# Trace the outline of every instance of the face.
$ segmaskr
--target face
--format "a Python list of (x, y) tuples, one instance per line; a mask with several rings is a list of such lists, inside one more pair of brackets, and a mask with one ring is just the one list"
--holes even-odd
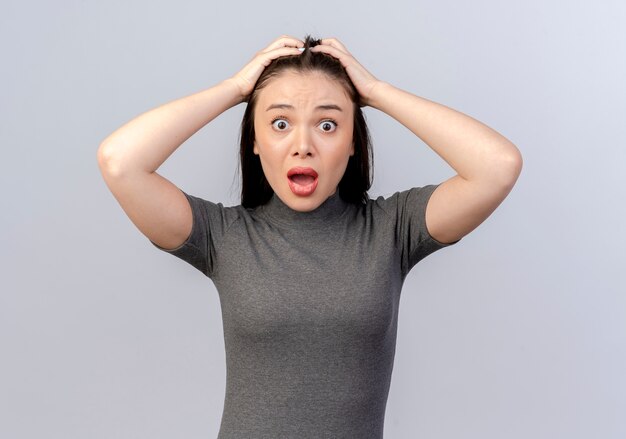
[(278, 197), (291, 208), (298, 211), (310, 211), (315, 209), (334, 193), (346, 169), (349, 158), (354, 154), (353, 135), (354, 111), (353, 104), (342, 85), (321, 72), (301, 73), (286, 71), (273, 79), (259, 92), (254, 115), (255, 138), (253, 152), (259, 156), (265, 177)]

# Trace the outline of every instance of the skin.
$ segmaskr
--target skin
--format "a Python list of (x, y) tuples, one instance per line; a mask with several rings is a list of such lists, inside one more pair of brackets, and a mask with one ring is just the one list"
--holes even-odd
[(443, 105), (412, 94), (376, 78), (363, 67), (336, 38), (324, 38), (319, 45), (312, 48), (312, 52), (323, 52), (337, 58), (342, 64), (366, 105), (381, 111), (392, 117), (410, 130), (454, 169), (456, 175), (441, 183), (429, 200), (425, 214), (426, 227), (433, 238), (444, 243), (453, 242), (467, 235), (489, 217), (508, 195), (517, 181), (522, 169), (522, 156), (516, 146), (505, 137), (476, 119)]
[[(322, 72), (300, 73), (289, 70), (279, 75), (260, 91), (255, 110), (254, 124), (255, 128), (255, 139), (253, 151), (259, 156), (264, 174), (275, 193), (284, 203), (294, 210), (306, 212), (316, 209), (330, 196), (334, 194), (346, 168), (349, 158), (354, 154), (353, 133), (354, 104), (350, 99), (342, 85)], [(289, 186), (287, 175), (290, 168), (297, 167), (312, 167), (318, 174), (318, 185), (311, 195), (298, 195), (293, 193)], [(326, 107), (335, 105), (338, 109)], [(268, 108), (280, 105), (280, 108)]]
[[(314, 52), (323, 52), (339, 60), (359, 93), (363, 106), (369, 106), (385, 113), (409, 129), (448, 164), (457, 174), (441, 183), (429, 200), (425, 214), (426, 226), (432, 237), (443, 243), (453, 242), (467, 235), (488, 218), (510, 193), (520, 175), (523, 163), (521, 153), (511, 141), (478, 120), (446, 106), (412, 94), (376, 78), (356, 60), (341, 42), (335, 38), (323, 38), (320, 45), (309, 49)], [(231, 79), (241, 91), (242, 100), (250, 93), (252, 85), (260, 73), (272, 60), (289, 50), (294, 54), (300, 53), (297, 48), (302, 47), (303, 41), (285, 34), (257, 54), (253, 60)]]
[[(129, 121), (103, 140), (98, 150), (98, 163), (106, 183), (128, 216), (144, 235), (163, 248), (175, 248), (185, 241), (192, 229), (192, 213), (187, 200), (178, 187), (156, 172), (168, 157), (193, 134), (225, 111), (247, 100), (259, 76), (272, 60), (282, 56), (302, 54), (299, 50), (304, 44), (301, 40), (284, 34), (258, 52), (243, 69), (215, 86), (157, 107)], [(457, 174), (439, 185), (430, 198), (425, 213), (426, 226), (432, 237), (441, 242), (452, 242), (465, 236), (485, 221), (507, 196), (515, 184), (522, 168), (522, 157), (516, 146), (496, 131), (465, 114), (400, 89), (377, 79), (363, 67), (336, 38), (326, 38), (310, 50), (324, 52), (340, 61), (359, 93), (362, 103), (387, 114), (409, 129), (448, 164)], [(276, 193), (286, 192), (280, 178), (273, 178), (294, 162), (320, 165), (321, 177), (314, 201), (292, 206), (304, 210), (314, 208), (326, 196), (330, 196), (336, 188), (335, 180), (344, 168), (345, 153), (342, 159), (331, 159), (322, 148), (326, 144), (312, 127), (310, 110), (299, 104), (293, 130), (284, 139), (299, 136), (311, 145), (309, 152), (289, 155), (283, 148), (269, 155), (267, 137), (259, 137), (257, 147), (270, 181), (276, 179)], [(273, 145), (297, 144), (297, 142), (278, 141)], [(257, 131), (263, 135), (261, 124)]]

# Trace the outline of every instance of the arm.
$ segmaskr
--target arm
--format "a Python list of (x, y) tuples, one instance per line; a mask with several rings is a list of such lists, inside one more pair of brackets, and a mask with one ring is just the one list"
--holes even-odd
[(180, 145), (201, 128), (223, 112), (245, 100), (265, 67), (276, 57), (302, 53), (296, 48), (304, 45), (301, 41), (284, 35), (261, 51), (237, 74), (208, 89), (166, 104), (142, 114), (119, 128), (101, 142), (97, 154), (98, 164), (105, 182), (125, 212), (141, 232), (153, 242), (166, 249), (173, 249), (183, 243), (192, 231), (192, 211), (186, 197), (176, 186), (156, 172), (161, 165)]
[(408, 93), (373, 77), (335, 39), (327, 39), (313, 49), (323, 51), (340, 59), (361, 95), (363, 103), (386, 113), (404, 125), (427, 144), (457, 172), (455, 176), (442, 183), (431, 196), (426, 211), (426, 221), (429, 232), (437, 240), (444, 243), (453, 242), (468, 234), (484, 221), (508, 195), (521, 172), (522, 160), (520, 152), (509, 140), (477, 120), (445, 106)]
[(183, 193), (170, 181), (156, 172), (163, 162), (189, 137), (224, 111), (239, 101), (239, 92), (232, 81), (226, 80), (216, 86), (187, 97), (171, 102), (142, 114), (116, 130), (101, 143), (97, 153), (99, 168), (107, 186), (133, 224), (150, 240), (164, 249), (174, 249), (183, 243), (191, 233), (193, 222), (191, 207)]
[(239, 89), (231, 79), (227, 79), (213, 87), (163, 105), (140, 115), (119, 128), (103, 140), (98, 150), (98, 159), (102, 171), (117, 175), (137, 172), (150, 173), (155, 172), (178, 147), (196, 132), (226, 110), (243, 101)]
[(395, 118), (421, 139), (453, 168), (458, 173), (440, 185), (431, 196), (426, 212), (427, 227), (434, 238), (442, 242), (454, 242), (472, 231), (492, 213), (511, 191), (521, 171), (522, 161), (520, 152), (509, 140), (477, 120), (445, 106), (416, 96), (385, 83), (381, 83), (372, 89), (371, 105)]

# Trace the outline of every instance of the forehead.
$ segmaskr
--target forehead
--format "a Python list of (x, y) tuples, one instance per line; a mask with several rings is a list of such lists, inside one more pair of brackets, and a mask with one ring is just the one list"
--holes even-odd
[(302, 109), (321, 104), (338, 104), (346, 111), (353, 105), (344, 86), (338, 81), (321, 72), (308, 72), (304, 73), (292, 71), (285, 71), (271, 80), (258, 94), (258, 103), (261, 110), (265, 111), (268, 105), (277, 104), (288, 104), (293, 106), (297, 109)]

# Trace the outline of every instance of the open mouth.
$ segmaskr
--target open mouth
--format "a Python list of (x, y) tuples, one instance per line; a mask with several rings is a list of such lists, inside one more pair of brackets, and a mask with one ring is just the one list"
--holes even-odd
[(307, 196), (312, 194), (316, 189), (318, 181), (318, 174), (314, 169), (306, 167), (294, 167), (288, 171), (287, 175), (289, 187), (294, 194), (300, 196)]

